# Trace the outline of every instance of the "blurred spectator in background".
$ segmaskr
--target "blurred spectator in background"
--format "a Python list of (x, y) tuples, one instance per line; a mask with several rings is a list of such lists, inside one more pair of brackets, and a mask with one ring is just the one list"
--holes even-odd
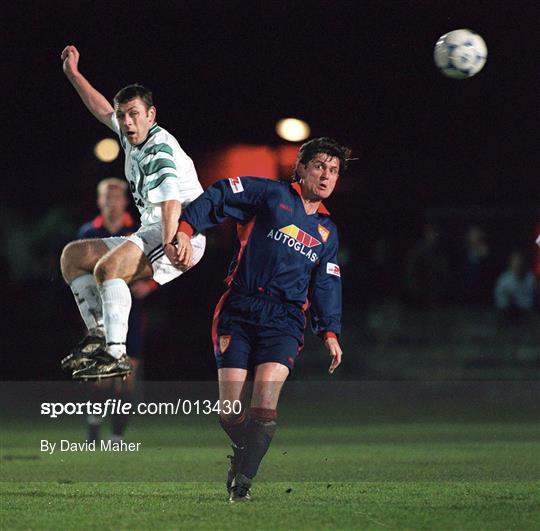
[(51, 281), (60, 277), (58, 269), (58, 254), (73, 235), (75, 228), (69, 219), (68, 211), (63, 206), (51, 205), (40, 217), (35, 216), (26, 216), (16, 209), (3, 207), (0, 212), (0, 239), (2, 243), (0, 250), (1, 260), (6, 272), (5, 278), (18, 283), (36, 281), (36, 285), (43, 285), (43, 280)]
[(432, 224), (425, 224), (422, 238), (410, 250), (405, 260), (404, 277), (404, 288), (407, 301), (415, 305), (428, 306), (440, 306), (447, 301), (450, 285), (450, 271), (448, 257), (441, 243), (438, 227)]
[[(116, 398), (125, 401), (131, 401), (135, 388), (136, 378), (140, 377), (144, 338), (147, 318), (142, 300), (158, 286), (154, 280), (150, 279), (136, 281), (129, 285), (132, 297), (132, 305), (129, 317), (127, 344), (130, 354), (133, 371), (126, 379), (105, 380), (94, 384), (91, 393), (94, 401), (103, 401), (110, 393)], [(97, 204), (100, 214), (80, 228), (77, 235), (77, 239), (98, 238), (105, 238), (113, 236), (127, 236), (136, 231), (137, 227), (134, 220), (127, 210), (128, 204), (127, 181), (112, 177), (100, 181), (97, 188)], [(129, 416), (114, 414), (112, 418), (112, 431), (111, 440), (117, 442), (123, 439)], [(103, 418), (90, 415), (87, 417), (88, 431), (87, 441), (100, 440), (100, 426)]]
[(508, 269), (499, 275), (495, 284), (494, 295), (496, 308), (499, 310), (501, 318), (506, 321), (512, 321), (519, 320), (529, 315), (532, 311), (534, 307), (534, 303), (536, 287), (536, 280), (534, 274), (526, 265), (523, 253), (515, 251), (510, 254), (508, 262)]
[(496, 277), (496, 272), (490, 247), (487, 241), (485, 232), (480, 226), (474, 225), (468, 228), (465, 238), (465, 251), (462, 266), (462, 274), (460, 296), (461, 301), (469, 305), (483, 306), (487, 307), (491, 305), (493, 284)]
[(536, 244), (535, 253), (534, 268), (534, 272), (536, 277), (540, 282), (540, 221), (536, 226)]

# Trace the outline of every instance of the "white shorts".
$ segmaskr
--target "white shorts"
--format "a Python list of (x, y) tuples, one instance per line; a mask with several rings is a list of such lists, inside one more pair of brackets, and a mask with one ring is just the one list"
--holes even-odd
[[(162, 227), (160, 222), (147, 227), (142, 227), (134, 233), (128, 236), (121, 236), (105, 238), (102, 239), (109, 249), (113, 249), (126, 241), (131, 241), (139, 247), (151, 263), (153, 270), (153, 279), (161, 285), (165, 284), (176, 278), (190, 268), (179, 268), (173, 265), (166, 256), (163, 249), (162, 240)], [(193, 251), (193, 266), (199, 262), (204, 254), (206, 241), (204, 234), (195, 234), (191, 239)]]

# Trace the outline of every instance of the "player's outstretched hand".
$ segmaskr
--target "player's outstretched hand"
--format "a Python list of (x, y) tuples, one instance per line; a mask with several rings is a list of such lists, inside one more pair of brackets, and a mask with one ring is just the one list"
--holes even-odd
[(61, 54), (61, 59), (63, 62), (63, 70), (66, 76), (70, 77), (74, 76), (78, 74), (78, 64), (80, 55), (76, 47), (72, 45), (67, 45), (64, 49)]
[(333, 374), (335, 370), (341, 363), (342, 354), (342, 350), (337, 339), (332, 337), (330, 337), (325, 340), (325, 345), (329, 351), (330, 355), (332, 356), (332, 360), (331, 364), (329, 368), (329, 374)]
[(179, 265), (183, 267), (192, 267), (192, 262), (193, 252), (190, 237), (186, 234), (182, 232), (177, 232), (177, 260)]

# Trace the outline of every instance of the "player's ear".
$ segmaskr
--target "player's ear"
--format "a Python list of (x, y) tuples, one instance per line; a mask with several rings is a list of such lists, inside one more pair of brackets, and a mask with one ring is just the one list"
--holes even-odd
[(152, 106), (148, 109), (148, 115), (152, 122), (155, 122), (157, 113), (156, 107)]
[(295, 173), (298, 179), (298, 181), (302, 180), (305, 174), (306, 166), (299, 160), (297, 160), (295, 166)]

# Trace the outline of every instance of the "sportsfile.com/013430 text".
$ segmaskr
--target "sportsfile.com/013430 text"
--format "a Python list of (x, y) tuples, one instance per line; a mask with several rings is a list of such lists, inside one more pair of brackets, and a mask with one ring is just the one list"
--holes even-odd
[(45, 402), (41, 403), (40, 414), (52, 418), (57, 418), (64, 415), (95, 415), (103, 418), (113, 414), (162, 415), (194, 415), (229, 414), (239, 415), (243, 409), (240, 400), (231, 401), (193, 400), (178, 398), (176, 402), (141, 402), (136, 404), (118, 399), (110, 398), (103, 402)]

